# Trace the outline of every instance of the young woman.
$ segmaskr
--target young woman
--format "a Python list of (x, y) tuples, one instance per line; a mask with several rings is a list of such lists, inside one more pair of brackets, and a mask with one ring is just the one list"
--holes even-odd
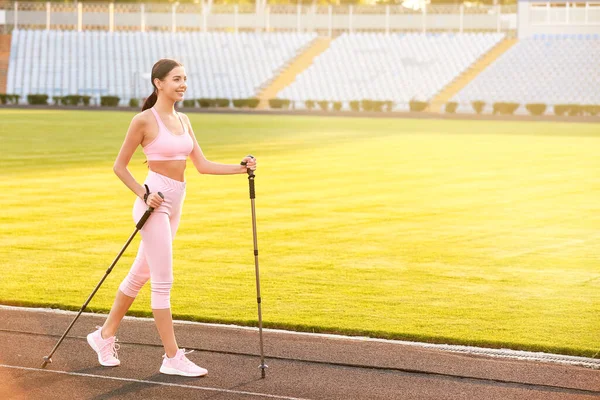
[[(186, 357), (185, 349), (179, 349), (175, 338), (170, 305), (170, 292), (173, 281), (172, 256), (172, 241), (178, 229), (186, 187), (184, 176), (187, 157), (191, 159), (200, 174), (244, 174), (248, 168), (256, 170), (256, 159), (245, 157), (246, 166), (235, 164), (219, 164), (207, 160), (200, 149), (188, 117), (175, 111), (174, 104), (182, 100), (187, 87), (184, 66), (172, 59), (161, 59), (152, 67), (151, 80), (154, 90), (143, 105), (142, 112), (133, 117), (125, 138), (114, 165), (113, 171), (137, 197), (133, 207), (134, 224), (140, 219), (149, 206), (155, 210), (140, 231), (142, 238), (137, 255), (129, 273), (120, 286), (108, 317), (103, 326), (88, 335), (88, 343), (97, 353), (100, 364), (104, 366), (116, 366), (120, 364), (117, 354), (118, 346), (115, 334), (121, 321), (143, 285), (150, 279), (151, 285), (151, 306), (155, 322), (165, 350), (160, 373), (187, 376), (202, 376), (207, 374), (207, 370), (196, 365)], [(126, 167), (139, 144), (143, 147), (148, 163), (148, 174), (143, 186), (138, 183)], [(164, 200), (157, 193), (162, 192)]]

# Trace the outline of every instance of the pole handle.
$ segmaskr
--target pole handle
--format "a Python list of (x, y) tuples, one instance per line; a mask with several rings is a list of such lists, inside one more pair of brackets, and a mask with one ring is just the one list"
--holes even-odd
[[(249, 179), (252, 178), (254, 178), (254, 171), (249, 168), (247, 168), (247, 174), (249, 175)], [(239, 164), (245, 166), (248, 164), (244, 161), (243, 161)], [(254, 155), (253, 157), (250, 153), (247, 157), (254, 159)]]
[[(253, 170), (249, 168), (247, 168), (247, 172), (249, 181), (249, 189), (250, 199), (255, 199), (255, 190), (254, 181), (255, 175)], [(247, 163), (243, 160), (240, 164), (245, 166)], [(247, 157), (254, 158), (250, 153)]]
[[(154, 208), (150, 207), (149, 207), (142, 217), (140, 219), (136, 225), (137, 230), (141, 230), (147, 220), (154, 210)], [(164, 199), (164, 195), (160, 192), (158, 192), (158, 195), (163, 199)]]

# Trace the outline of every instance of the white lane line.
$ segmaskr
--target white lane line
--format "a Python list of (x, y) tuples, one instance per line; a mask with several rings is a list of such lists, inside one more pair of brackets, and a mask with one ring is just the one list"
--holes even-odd
[(94, 378), (139, 383), (162, 386), (177, 387), (196, 390), (234, 394), (286, 400), (310, 400), (310, 399), (276, 395), (226, 389), (180, 384), (164, 382), (159, 382), (146, 380), (142, 380), (130, 378), (113, 377), (83, 373), (62, 371), (49, 370), (38, 368), (25, 367), (0, 364), (0, 368), (6, 368), (30, 371), (51, 373), (83, 377)]
[[(439, 351), (500, 358), (579, 366), (596, 369), (600, 369), (600, 359), (577, 356), (572, 356), (550, 353), (505, 349), (486, 348), (471, 346), (427, 343), (366, 337), (362, 336), (348, 336), (332, 334), (300, 332), (277, 329), (263, 328), (264, 333), (285, 336), (296, 336), (300, 337), (328, 339), (340, 341), (380, 343)], [(79, 312), (66, 310), (46, 308), (24, 307), (0, 305), (0, 310), (17, 311), (37, 313), (44, 313), (75, 316)], [(193, 321), (173, 320), (174, 324), (210, 327), (224, 329), (258, 332), (258, 328), (226, 324), (205, 323)], [(153, 318), (127, 316), (123, 318), (129, 320), (155, 323)], [(103, 314), (84, 312), (85, 316), (105, 319), (108, 314)]]

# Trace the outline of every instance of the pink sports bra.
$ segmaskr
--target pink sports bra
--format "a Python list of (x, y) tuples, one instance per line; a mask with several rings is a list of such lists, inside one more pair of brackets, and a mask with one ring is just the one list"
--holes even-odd
[(173, 134), (165, 125), (162, 121), (156, 110), (152, 107), (150, 108), (156, 119), (159, 127), (158, 135), (152, 142), (143, 147), (143, 151), (149, 161), (182, 160), (186, 160), (189, 154), (192, 152), (194, 145), (193, 141), (187, 129), (180, 116), (178, 115), (184, 130), (184, 134)]

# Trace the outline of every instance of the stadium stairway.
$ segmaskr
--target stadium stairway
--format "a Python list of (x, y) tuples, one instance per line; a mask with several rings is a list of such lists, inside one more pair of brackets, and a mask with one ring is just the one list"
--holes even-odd
[(447, 102), (459, 92), (481, 73), (486, 68), (490, 65), (515, 44), (517, 43), (518, 39), (512, 38), (506, 38), (497, 45), (481, 57), (466, 70), (443, 89), (430, 101), (430, 105), (428, 111), (433, 112), (440, 112), (443, 105)]
[(304, 51), (291, 61), (289, 65), (281, 71), (279, 75), (275, 77), (260, 91), (257, 97), (260, 99), (259, 108), (263, 109), (268, 107), (268, 100), (276, 97), (278, 93), (293, 82), (298, 74), (299, 74), (311, 65), (314, 58), (328, 49), (332, 39), (328, 37), (318, 37)]
[(0, 93), (5, 93), (7, 88), (7, 79), (9, 62), (11, 45), (11, 35), (7, 34), (0, 34)]

